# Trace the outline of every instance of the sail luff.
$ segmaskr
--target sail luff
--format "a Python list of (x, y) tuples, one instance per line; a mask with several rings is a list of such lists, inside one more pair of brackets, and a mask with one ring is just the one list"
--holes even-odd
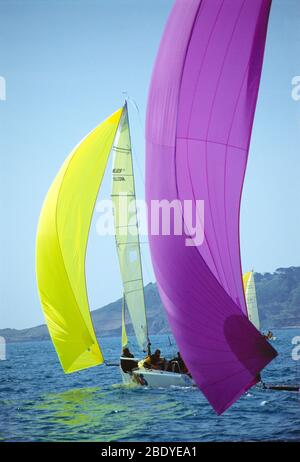
[[(145, 315), (146, 325), (147, 347), (148, 347), (150, 342), (149, 338), (148, 325), (147, 317), (146, 304), (144, 289), (143, 267), (142, 262), (141, 251), (140, 240), (139, 229), (139, 225), (137, 217), (137, 213), (136, 215), (137, 236), (137, 240), (139, 249), (138, 256), (139, 254), (139, 260), (141, 272), (141, 276), (143, 291), (142, 289), (143, 304)], [(134, 168), (132, 154), (132, 147), (131, 138), (130, 123), (128, 115), (128, 108), (127, 101), (126, 99), (125, 104), (128, 120), (128, 131), (130, 143), (131, 151), (132, 174), (133, 178), (133, 187), (134, 193), (135, 207), (136, 209), (136, 194), (135, 181)]]
[(127, 106), (125, 103), (117, 134), (113, 146), (114, 155), (112, 177), (112, 193), (111, 195), (114, 206), (115, 237), (125, 300), (139, 346), (144, 350), (147, 348), (148, 340), (148, 332), (144, 292), (142, 266), (140, 250), (139, 231), (138, 227), (135, 190), (130, 133)]

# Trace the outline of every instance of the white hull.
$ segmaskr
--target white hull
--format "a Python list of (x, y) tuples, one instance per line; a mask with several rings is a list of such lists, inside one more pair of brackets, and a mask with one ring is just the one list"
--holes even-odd
[(160, 387), (165, 388), (173, 386), (184, 387), (194, 386), (195, 384), (193, 380), (188, 375), (184, 374), (170, 372), (157, 370), (147, 369), (141, 368), (135, 369), (130, 373), (126, 373), (120, 368), (121, 373), (124, 384), (134, 384), (143, 386), (156, 387)]

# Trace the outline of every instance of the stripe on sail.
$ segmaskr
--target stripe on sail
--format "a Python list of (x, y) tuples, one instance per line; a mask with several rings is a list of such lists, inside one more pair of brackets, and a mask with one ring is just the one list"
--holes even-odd
[(116, 244), (123, 286), (124, 295), (138, 344), (145, 351), (148, 341), (147, 324), (142, 271), (140, 247), (138, 227), (134, 178), (128, 115), (127, 104), (125, 104), (113, 148), (114, 155), (112, 177), (112, 199), (114, 206), (114, 215)]
[(243, 278), (243, 282), (246, 301), (247, 306), (248, 318), (257, 329), (260, 330), (260, 323), (257, 302), (255, 283), (253, 270), (244, 274)]
[(90, 225), (96, 199), (122, 112), (122, 108), (108, 118), (83, 139), (71, 153), (64, 163), (49, 190), (43, 205), (38, 224), (36, 248), (36, 269), (39, 294), (50, 335), (64, 371), (68, 373), (94, 366), (103, 363), (103, 357), (97, 341), (90, 314), (86, 285), (85, 268), (85, 258)]
[(195, 212), (197, 200), (204, 201), (204, 224), (199, 219), (197, 231), (205, 232), (202, 245), (186, 246), (186, 234), (176, 235), (178, 225), (171, 216), (171, 235), (149, 235), (151, 255), (159, 290), (174, 337), (186, 364), (196, 384), (219, 415), (230, 407), (242, 394), (259, 380), (259, 373), (277, 354), (247, 318), (242, 279), (239, 237), (239, 221), (241, 194), (246, 166), (263, 59), (269, 12), (271, 4), (270, 0), (177, 0), (168, 19), (154, 68), (148, 99), (146, 130), (147, 151), (146, 160), (146, 197), (149, 211), (153, 200), (190, 201)]

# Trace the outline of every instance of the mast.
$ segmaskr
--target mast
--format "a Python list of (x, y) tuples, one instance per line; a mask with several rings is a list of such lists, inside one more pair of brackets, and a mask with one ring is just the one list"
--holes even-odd
[[(111, 196), (114, 204), (115, 237), (121, 275), (123, 284), (124, 298), (128, 309), (139, 346), (145, 351), (149, 346), (148, 327), (147, 322), (143, 278), (139, 233), (136, 205), (136, 201), (135, 182), (133, 168), (131, 142), (127, 105), (127, 101), (125, 101), (118, 130), (113, 147), (114, 155), (112, 177), (112, 192)], [(124, 207), (120, 203), (122, 198), (131, 198), (129, 204), (126, 200), (125, 223), (120, 221), (120, 217), (124, 218)], [(133, 217), (133, 223), (130, 221)]]
[[(142, 291), (143, 295), (144, 304), (145, 310), (146, 324), (147, 342), (147, 349), (149, 355), (150, 353), (150, 349), (151, 343), (149, 338), (148, 323), (146, 305), (145, 295), (144, 291), (143, 274), (143, 269), (141, 255), (141, 248), (139, 234), (139, 225), (137, 217), (137, 213), (136, 216), (136, 224), (138, 232), (137, 235), (138, 246), (140, 250), (139, 252), (139, 256), (141, 271), (141, 278), (143, 289)], [(130, 153), (132, 165), (133, 187), (135, 202), (136, 202), (135, 178), (134, 174), (134, 170), (132, 152), (131, 133), (130, 128), (129, 115), (128, 110), (127, 99), (125, 99), (124, 109), (125, 108), (126, 109), (128, 120), (128, 128), (130, 144)], [(125, 305), (124, 307), (124, 312), (125, 310)]]

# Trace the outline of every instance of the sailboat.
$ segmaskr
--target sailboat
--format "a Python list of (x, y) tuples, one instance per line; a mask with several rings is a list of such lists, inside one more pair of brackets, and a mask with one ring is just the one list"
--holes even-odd
[(243, 283), (246, 301), (248, 318), (256, 328), (258, 330), (260, 330), (260, 322), (257, 303), (256, 290), (255, 286), (254, 273), (253, 271), (249, 271), (243, 275)]
[[(243, 282), (244, 290), (246, 301), (248, 318), (256, 328), (260, 331), (261, 328), (258, 308), (256, 292), (255, 280), (254, 275), (254, 271), (249, 271), (243, 275)], [(264, 336), (270, 341), (272, 340), (276, 340), (276, 338), (271, 331), (268, 331), (268, 334)]]
[[(246, 301), (248, 318), (256, 328), (258, 331), (261, 328), (258, 309), (255, 283), (254, 272), (253, 270), (248, 272), (243, 275), (243, 282)], [(299, 392), (300, 386), (292, 384), (283, 384), (265, 383), (261, 377), (261, 383), (258, 384), (259, 388), (266, 389), (277, 391), (282, 391)], [(268, 341), (274, 341), (277, 339), (270, 330), (265, 337)]]
[[(136, 201), (135, 183), (133, 165), (131, 141), (127, 103), (125, 103), (117, 132), (112, 149), (113, 154), (112, 187), (112, 199), (114, 206), (114, 215), (116, 246), (123, 286), (122, 321), (122, 349), (126, 348), (128, 343), (125, 321), (125, 308), (127, 307), (138, 345), (142, 351), (150, 353), (150, 343), (148, 331), (141, 256)], [(141, 358), (120, 357), (120, 369), (124, 383), (135, 383), (154, 387), (185, 386), (193, 385), (193, 381), (190, 376), (184, 373), (174, 372), (167, 370), (147, 369), (141, 365)]]
[[(239, 227), (241, 199), (262, 68), (271, 0), (238, 0), (232, 1), (212, 0), (176, 0), (167, 22), (156, 59), (148, 97), (146, 128), (146, 198), (149, 209), (153, 200), (188, 201), (197, 218), (197, 201), (204, 201), (204, 221), (200, 216), (199, 225), (203, 232), (203, 241), (199, 244), (182, 216), (182, 228), (186, 231), (178, 236), (173, 219), (169, 235), (149, 235), (152, 262), (159, 291), (173, 335), (194, 381), (217, 413), (222, 414), (259, 380), (261, 370), (277, 356), (277, 352), (248, 319), (242, 280)], [(186, 239), (194, 240), (194, 245), (186, 245)]]
[[(135, 190), (127, 101), (124, 106), (114, 113), (85, 137), (68, 156), (50, 187), (42, 207), (37, 230), (36, 253), (36, 269), (38, 289), (42, 307), (50, 335), (62, 367), (65, 373), (71, 373), (102, 364), (104, 357), (98, 342), (90, 314), (85, 271), (85, 259), (91, 221), (97, 196), (107, 164), (110, 153), (114, 155), (112, 178), (112, 198), (114, 209), (116, 244), (124, 290), (122, 313), (122, 343), (123, 349), (128, 343), (125, 325), (125, 304), (128, 310), (139, 347), (145, 352), (150, 350), (147, 322), (137, 217)], [(189, 375), (177, 372), (152, 370), (139, 367), (140, 358), (129, 359), (120, 357), (120, 370), (124, 382), (153, 386), (187, 385), (193, 383)], [(129, 204), (121, 202), (130, 199)]]

